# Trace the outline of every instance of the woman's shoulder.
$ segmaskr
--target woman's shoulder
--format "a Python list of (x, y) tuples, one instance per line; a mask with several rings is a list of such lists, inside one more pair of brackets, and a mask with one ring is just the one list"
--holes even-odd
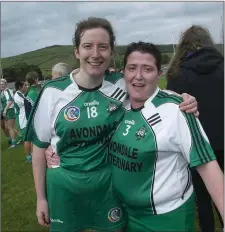
[(48, 88), (54, 88), (59, 90), (63, 90), (62, 91), (69, 86), (72, 82), (69, 75), (65, 76), (63, 76), (59, 78), (52, 80), (50, 80), (43, 85), (42, 90), (44, 90)]

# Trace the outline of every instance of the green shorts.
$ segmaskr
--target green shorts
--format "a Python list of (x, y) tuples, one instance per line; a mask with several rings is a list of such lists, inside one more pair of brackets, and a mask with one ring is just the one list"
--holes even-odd
[(16, 116), (14, 108), (11, 108), (6, 111), (6, 115), (4, 119), (5, 119), (5, 120), (16, 119)]
[(143, 216), (137, 215), (128, 215), (128, 223), (125, 231), (128, 232), (142, 232), (146, 231), (151, 232), (194, 232), (195, 230), (195, 207), (194, 194), (192, 194), (192, 195), (183, 205), (176, 209), (170, 212), (164, 214), (154, 215), (141, 215)]
[(19, 131), (19, 137), (17, 139), (25, 141), (24, 140), (24, 139), (26, 127), (25, 127), (21, 129), (19, 123), (19, 115), (16, 115), (16, 127)]
[(122, 211), (120, 203), (112, 191), (111, 174), (110, 170), (107, 169), (97, 173), (76, 173), (66, 170), (61, 167), (57, 168), (47, 169), (46, 177), (47, 197), (51, 224), (50, 228), (51, 231), (70, 232), (92, 231), (101, 232), (108, 232), (115, 231), (125, 226), (126, 222), (126, 218)]

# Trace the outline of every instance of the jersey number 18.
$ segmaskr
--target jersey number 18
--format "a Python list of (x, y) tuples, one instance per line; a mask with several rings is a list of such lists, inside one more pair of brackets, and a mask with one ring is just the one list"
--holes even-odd
[(87, 107), (87, 112), (88, 118), (94, 118), (98, 116), (97, 109), (94, 105), (93, 107)]

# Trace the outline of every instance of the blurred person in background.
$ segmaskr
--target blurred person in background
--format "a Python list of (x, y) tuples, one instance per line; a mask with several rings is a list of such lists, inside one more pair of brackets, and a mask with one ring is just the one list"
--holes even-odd
[[(29, 87), (28, 90), (27, 94), (25, 96), (24, 103), (26, 119), (28, 120), (30, 114), (36, 100), (37, 100), (40, 90), (40, 89), (38, 86), (38, 82), (39, 76), (37, 72), (29, 72), (26, 76), (26, 82)], [(32, 152), (32, 146), (31, 142), (27, 141), (25, 141), (24, 144), (25, 148), (25, 152), (27, 156), (27, 162), (31, 162), (32, 160), (32, 155), (31, 150)]]
[[(178, 93), (187, 93), (195, 97), (198, 103), (198, 107), (200, 115), (199, 119), (208, 137), (217, 159), (219, 165), (224, 173), (224, 57), (216, 48), (212, 37), (207, 29), (197, 25), (193, 25), (182, 34), (175, 54), (170, 64), (166, 75), (167, 79), (167, 89), (172, 90)], [(192, 177), (196, 195), (197, 205), (199, 216), (200, 226), (203, 232), (214, 232), (214, 217), (211, 202), (211, 198), (201, 178), (196, 169), (192, 169)], [(223, 225), (221, 217), (220, 219), (222, 225)]]
[[(5, 126), (5, 120), (3, 114), (3, 110), (2, 101), (0, 102), (1, 106), (0, 104), (1, 119), (1, 127), (4, 133), (8, 140), (8, 144), (10, 147), (11, 143), (11, 139), (10, 137), (8, 128)], [(3, 93), (1, 90), (1, 100), (3, 96)]]
[(64, 63), (58, 63), (52, 67), (52, 80), (53, 80), (60, 77), (68, 75), (71, 71), (72, 73), (72, 70), (70, 66), (68, 64)]
[(8, 144), (12, 146), (8, 147), (11, 148), (15, 147), (16, 143), (17, 143), (16, 138), (18, 134), (18, 133), (15, 128), (15, 120), (16, 118), (14, 106), (14, 99), (13, 92), (12, 90), (7, 88), (7, 82), (5, 79), (1, 79), (1, 92), (2, 90), (1, 96), (2, 112), (2, 116), (4, 119), (5, 126), (5, 130), (3, 129), (6, 135), (8, 140)]
[[(16, 94), (15, 92), (14, 98), (15, 106), (17, 121), (18, 126), (21, 137), (22, 142), (24, 138), (25, 129), (27, 124), (27, 120), (25, 112), (25, 108), (24, 104), (25, 94), (27, 93), (28, 89), (28, 88), (25, 82), (23, 81), (16, 81), (15, 84)], [(27, 161), (29, 161), (29, 159), (30, 151), (27, 151), (27, 150), (24, 144)], [(29, 153), (26, 153), (27, 152)]]

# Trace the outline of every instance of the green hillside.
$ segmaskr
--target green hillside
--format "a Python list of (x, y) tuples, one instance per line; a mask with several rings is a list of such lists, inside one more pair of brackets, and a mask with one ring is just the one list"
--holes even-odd
[[(22, 63), (26, 63), (29, 65), (34, 65), (40, 67), (41, 70), (44, 76), (47, 76), (51, 74), (51, 69), (54, 64), (61, 62), (68, 63), (71, 67), (75, 68), (78, 64), (75, 59), (74, 57), (73, 50), (73, 45), (54, 45), (49, 47), (48, 47), (26, 53), (20, 55), (4, 58), (1, 59), (2, 67), (2, 69), (11, 67), (12, 66), (16, 64)], [(162, 53), (168, 54), (170, 58), (171, 57), (173, 53), (173, 47), (170, 43), (170, 45), (158, 45)], [(124, 53), (126, 49), (126, 46), (117, 46), (115, 50), (116, 50), (116, 57), (120, 57), (119, 59), (119, 63), (123, 62), (122, 61), (121, 57)], [(222, 51), (222, 47), (221, 45), (217, 45), (218, 49)]]
[(74, 58), (73, 51), (73, 46), (67, 45), (69, 46), (62, 46), (57, 45), (49, 47), (48, 47), (34, 51), (11, 57), (3, 58), (2, 61), (2, 69), (7, 68), (19, 63), (27, 63), (28, 65), (32, 65), (39, 66), (42, 71), (43, 75), (48, 75), (53, 65), (60, 62), (64, 62), (67, 63), (72, 66), (76, 63)]

